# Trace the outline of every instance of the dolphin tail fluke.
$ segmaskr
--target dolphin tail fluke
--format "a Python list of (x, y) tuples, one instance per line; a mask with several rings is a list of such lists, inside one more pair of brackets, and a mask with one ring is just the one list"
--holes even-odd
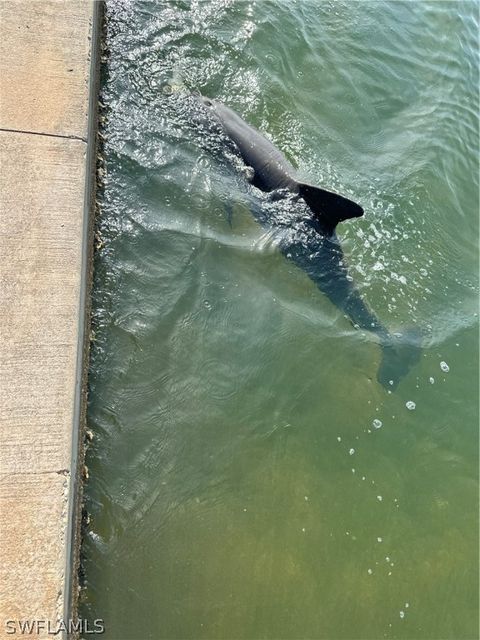
[(414, 327), (400, 334), (395, 334), (382, 344), (382, 358), (377, 375), (377, 380), (387, 389), (395, 389), (400, 381), (419, 360), (422, 352), (422, 342), (423, 334)]
[(353, 218), (362, 216), (364, 212), (361, 206), (354, 202), (342, 196), (308, 184), (302, 183), (298, 183), (299, 193), (308, 205), (319, 221), (326, 229), (330, 233), (334, 231), (337, 224), (342, 221)]

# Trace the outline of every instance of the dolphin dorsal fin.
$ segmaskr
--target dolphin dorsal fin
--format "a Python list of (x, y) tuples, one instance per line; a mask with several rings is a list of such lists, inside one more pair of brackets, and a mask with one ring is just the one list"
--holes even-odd
[(319, 221), (328, 231), (332, 233), (339, 222), (353, 218), (362, 216), (364, 212), (361, 206), (354, 202), (344, 197), (332, 192), (304, 183), (298, 183), (299, 191), (300, 196), (303, 198)]

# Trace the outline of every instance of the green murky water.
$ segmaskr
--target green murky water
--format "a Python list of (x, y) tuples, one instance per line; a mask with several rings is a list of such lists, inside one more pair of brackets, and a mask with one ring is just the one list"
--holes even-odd
[[(96, 257), (89, 421), (95, 436), (87, 457), (90, 474), (85, 503), (92, 516), (83, 547), (86, 582), (82, 616), (105, 619), (107, 639), (469, 639), (478, 637), (478, 33), (478, 4), (471, 2), (348, 2), (240, 0), (107, 2), (109, 58), (104, 69), (102, 100), (107, 109), (105, 154), (107, 171), (99, 230), (105, 244)], [(256, 198), (262, 198), (215, 149), (206, 148), (188, 91), (196, 88), (227, 103), (274, 141), (307, 180), (349, 195), (363, 204), (366, 216), (338, 228), (352, 274), (367, 303), (391, 330), (419, 326), (426, 335), (422, 358), (391, 394), (375, 381), (381, 353), (373, 337), (356, 330), (302, 272), (288, 261), (250, 212)]]

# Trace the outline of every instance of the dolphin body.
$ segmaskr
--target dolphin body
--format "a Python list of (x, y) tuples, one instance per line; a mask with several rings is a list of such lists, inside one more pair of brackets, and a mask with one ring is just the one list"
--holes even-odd
[(382, 359), (376, 378), (387, 389), (395, 388), (400, 379), (420, 357), (419, 338), (413, 331), (393, 335), (380, 322), (367, 306), (355, 286), (346, 266), (343, 252), (335, 232), (336, 226), (339, 222), (364, 215), (362, 206), (340, 195), (296, 180), (296, 171), (280, 151), (270, 141), (232, 110), (220, 102), (201, 96), (200, 99), (221, 126), (228, 137), (235, 145), (243, 161), (249, 167), (251, 184), (265, 192), (276, 192), (281, 196), (304, 200), (313, 215), (290, 216), (287, 222), (282, 218), (258, 216), (264, 226), (282, 228), (280, 247), (285, 256), (306, 272), (311, 279), (328, 298), (350, 318), (355, 327), (371, 332), (378, 337), (382, 350)]

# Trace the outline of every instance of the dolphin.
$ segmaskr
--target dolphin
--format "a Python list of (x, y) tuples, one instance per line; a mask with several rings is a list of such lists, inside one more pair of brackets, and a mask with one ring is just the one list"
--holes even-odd
[(297, 180), (295, 169), (282, 153), (263, 135), (223, 103), (200, 95), (200, 100), (233, 143), (247, 168), (250, 182), (264, 192), (271, 192), (278, 198), (287, 198), (304, 201), (308, 207), (309, 215), (294, 213), (287, 218), (274, 214), (257, 213), (257, 217), (263, 226), (281, 229), (279, 246), (282, 253), (304, 271), (323, 293), (348, 317), (356, 328), (368, 331), (376, 335), (382, 349), (382, 359), (376, 378), (386, 389), (394, 389), (402, 377), (420, 357), (420, 338), (417, 332), (412, 330), (393, 334), (383, 325), (365, 303), (348, 272), (344, 255), (335, 230), (339, 222), (362, 216), (364, 212), (360, 205), (336, 193)]

